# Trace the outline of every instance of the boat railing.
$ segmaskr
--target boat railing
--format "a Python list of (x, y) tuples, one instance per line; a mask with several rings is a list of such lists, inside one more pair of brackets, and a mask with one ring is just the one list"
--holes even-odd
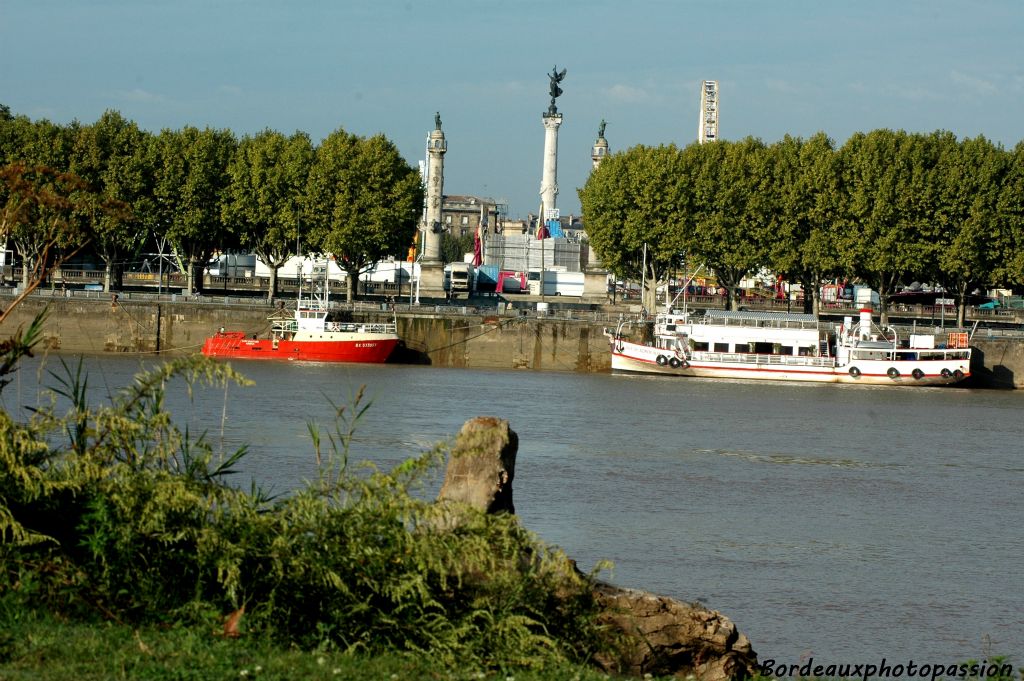
[(695, 351), (690, 353), (693, 360), (721, 363), (738, 363), (768, 365), (830, 367), (834, 365), (834, 359), (829, 357), (793, 355), (784, 355), (749, 353), (731, 353)]
[(969, 360), (971, 353), (970, 349), (920, 348), (905, 348), (884, 350), (853, 348), (851, 352), (851, 360), (913, 361), (934, 361)]
[(397, 325), (393, 323), (357, 323), (335, 322), (328, 322), (325, 327), (325, 331), (336, 332), (373, 333), (397, 333)]
[(830, 322), (824, 322), (816, 320), (772, 319), (751, 318), (711, 317), (698, 319), (694, 322), (697, 326), (720, 327), (725, 326), (738, 327), (792, 329), (807, 329), (830, 330), (834, 324)]
[[(393, 334), (397, 333), (397, 324), (389, 322), (383, 323), (341, 322), (325, 322), (324, 330), (330, 332), (375, 333), (388, 333)], [(273, 320), (272, 331), (277, 332), (294, 332), (298, 330), (298, 323), (293, 319)]]

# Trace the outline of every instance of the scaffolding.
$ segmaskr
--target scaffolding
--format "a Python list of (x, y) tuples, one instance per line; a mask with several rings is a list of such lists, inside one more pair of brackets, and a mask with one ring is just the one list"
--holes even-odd
[(585, 243), (570, 240), (566, 238), (555, 237), (539, 240), (528, 234), (492, 234), (485, 240), (484, 265), (497, 265), (500, 270), (521, 271), (557, 269), (568, 272), (581, 272), (587, 265), (588, 250)]

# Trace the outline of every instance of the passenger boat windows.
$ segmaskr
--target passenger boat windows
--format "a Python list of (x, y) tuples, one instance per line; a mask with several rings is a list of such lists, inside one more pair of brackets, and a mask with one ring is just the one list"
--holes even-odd
[(726, 353), (730, 352), (730, 348), (728, 343), (715, 343), (713, 352), (717, 352)]

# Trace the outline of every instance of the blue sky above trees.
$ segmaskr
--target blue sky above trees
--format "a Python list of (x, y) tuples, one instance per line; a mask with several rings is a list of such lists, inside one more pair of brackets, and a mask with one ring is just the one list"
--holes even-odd
[(557, 107), (564, 117), (559, 139), (559, 207), (565, 212), (579, 212), (577, 192), (590, 171), (590, 149), (602, 118), (613, 152), (638, 144), (688, 144), (696, 138), (700, 79), (720, 81), (721, 137), (735, 140), (751, 134), (771, 143), (787, 133), (807, 137), (820, 130), (842, 143), (854, 132), (884, 127), (923, 132), (946, 128), (962, 138), (984, 135), (1011, 148), (1020, 141), (1024, 91), (1024, 6), (1017, 0), (786, 1), (582, 0), (448, 0), (430, 3), (407, 0), (278, 2), (270, 0), (0, 0), (0, 102), (33, 119), (92, 122), (110, 108), (152, 131), (191, 125), (228, 128), (240, 135), (270, 127), (286, 134), (302, 129), (317, 143), (338, 127), (365, 137), (383, 131), (413, 165), (422, 157), (425, 137), (440, 110), (448, 142), (445, 191), (507, 199), (513, 218), (538, 209), (544, 134), (540, 119), (549, 102), (547, 73), (555, 65), (569, 69)]

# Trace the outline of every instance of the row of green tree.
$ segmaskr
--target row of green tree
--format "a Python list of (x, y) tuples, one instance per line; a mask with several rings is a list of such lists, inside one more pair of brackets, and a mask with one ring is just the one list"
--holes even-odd
[(765, 269), (803, 285), (808, 311), (817, 311), (821, 285), (835, 279), (860, 279), (878, 292), (884, 322), (887, 298), (906, 282), (919, 281), (940, 285), (957, 298), (962, 325), (965, 296), (977, 288), (1020, 286), (1024, 281), (1024, 142), (1010, 152), (982, 137), (959, 140), (950, 132), (919, 134), (883, 129), (854, 135), (840, 148), (822, 132), (807, 139), (789, 137), (771, 145), (754, 138), (686, 146), (635, 147), (607, 157), (579, 191), (588, 237), (605, 266), (620, 276), (646, 281), (645, 302), (653, 310), (654, 292), (673, 272), (702, 264), (714, 272), (735, 308), (737, 288), (742, 278)]
[(75, 122), (65, 125), (13, 115), (8, 107), (0, 106), (0, 240), (10, 241), (24, 260), (25, 277), (48, 266), (42, 261), (70, 253), (86, 243), (105, 264), (105, 289), (119, 286), (122, 266), (150, 247), (173, 255), (188, 278), (189, 290), (201, 288), (201, 271), (214, 253), (241, 250), (254, 253), (273, 271), (267, 295), (276, 293), (277, 269), (301, 248), (303, 252), (330, 253), (347, 274), (349, 301), (361, 271), (386, 256), (405, 254), (415, 238), (423, 196), (419, 172), (402, 158), (394, 144), (381, 134), (363, 138), (339, 128), (316, 146), (303, 131), (288, 135), (270, 130), (238, 138), (230, 131), (189, 127), (152, 134), (111, 110), (90, 126)]

